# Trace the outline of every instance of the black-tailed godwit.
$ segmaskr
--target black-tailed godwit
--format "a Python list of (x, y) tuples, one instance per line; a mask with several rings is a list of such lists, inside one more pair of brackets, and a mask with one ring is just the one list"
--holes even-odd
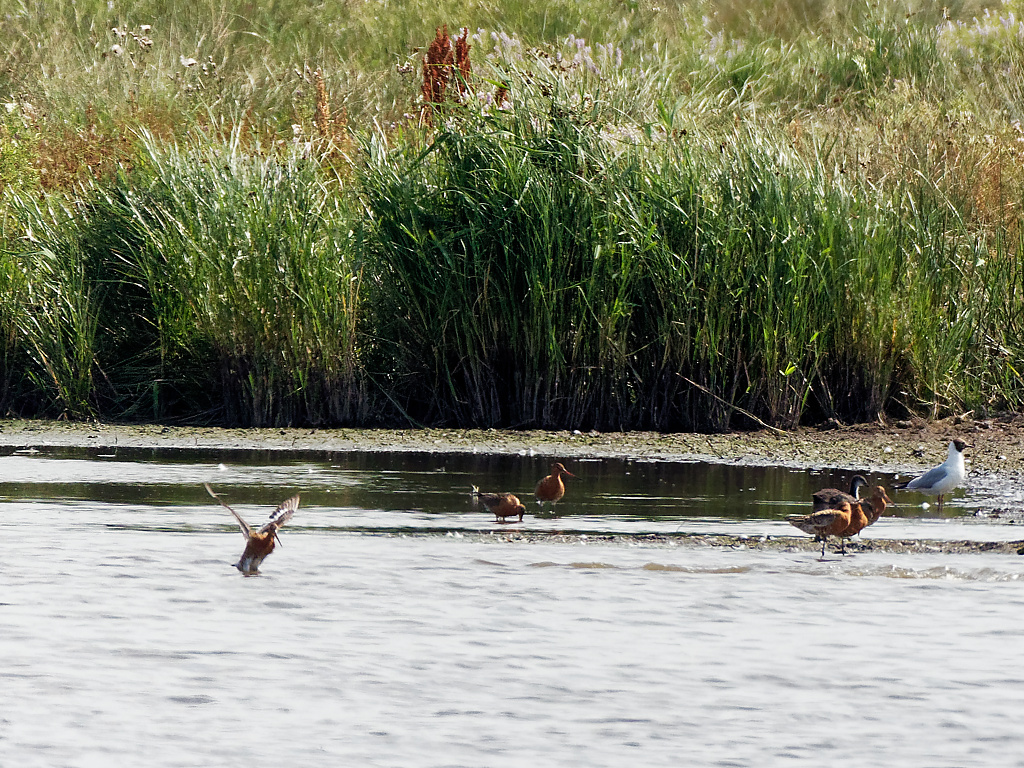
[(553, 463), (550, 467), (551, 473), (540, 480), (535, 487), (535, 495), (538, 505), (550, 502), (553, 506), (565, 495), (565, 485), (562, 479), (563, 476), (576, 477), (560, 463)]
[(510, 493), (481, 493), (477, 487), (473, 485), (472, 496), (482, 502), (487, 509), (494, 514), (497, 522), (505, 523), (508, 518), (517, 517), (521, 523), (525, 513), (525, 507), (516, 496)]
[(837, 536), (850, 527), (853, 511), (850, 504), (845, 501), (840, 501), (836, 508), (816, 511), (808, 515), (790, 515), (787, 520), (790, 524), (807, 533), (815, 536), (815, 540), (822, 542), (821, 556), (824, 557), (825, 547), (829, 536)]
[(234, 566), (245, 575), (257, 575), (259, 566), (262, 562), (275, 548), (275, 541), (279, 543), (278, 530), (289, 521), (298, 508), (300, 499), (298, 494), (281, 503), (270, 515), (270, 520), (258, 530), (254, 532), (241, 516), (221, 499), (208, 484), (204, 484), (210, 495), (214, 498), (234, 516), (246, 541), (246, 546), (239, 560)]

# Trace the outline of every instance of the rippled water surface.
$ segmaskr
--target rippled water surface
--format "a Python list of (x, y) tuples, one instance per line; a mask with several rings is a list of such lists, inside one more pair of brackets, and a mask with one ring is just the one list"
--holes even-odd
[[(0, 510), (4, 531), (0, 570), (0, 766), (219, 766), (246, 764), (320, 766), (761, 766), (787, 764), (869, 766), (1024, 766), (1024, 558), (1007, 555), (900, 555), (872, 552), (821, 561), (808, 553), (694, 547), (646, 540), (598, 541), (599, 531), (701, 531), (794, 534), (783, 519), (821, 485), (848, 482), (848, 475), (669, 463), (576, 462), (559, 518), (528, 517), (521, 527), (589, 532), (572, 543), (509, 541), (510, 530), (470, 504), (469, 485), (517, 492), (525, 499), (548, 462), (529, 457), (355, 455), (287, 457), (265, 454), (134, 453), (106, 456), (80, 452), (0, 456)], [(236, 527), (200, 486), (208, 480), (253, 524), (285, 497), (300, 490), (303, 504), (259, 577), (245, 578), (231, 567), (244, 545)], [(973, 498), (960, 496), (946, 518), (927, 517), (917, 496), (869, 530), (872, 536), (1022, 538), (1012, 526), (976, 525), (959, 518)]]

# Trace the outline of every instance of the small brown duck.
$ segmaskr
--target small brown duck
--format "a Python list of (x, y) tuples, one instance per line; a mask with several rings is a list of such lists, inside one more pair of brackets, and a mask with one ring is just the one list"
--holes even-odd
[(525, 513), (525, 507), (516, 496), (510, 493), (481, 493), (477, 487), (473, 485), (471, 494), (475, 500), (482, 502), (487, 509), (495, 515), (495, 522), (502, 523), (507, 522), (507, 518), (517, 517), (521, 523)]
[(538, 505), (542, 505), (547, 502), (551, 503), (553, 507), (565, 495), (565, 485), (562, 479), (563, 476), (576, 477), (560, 463), (553, 463), (550, 469), (552, 473), (540, 480), (535, 487), (535, 495)]
[(243, 518), (221, 499), (208, 484), (204, 484), (207, 492), (234, 516), (246, 540), (246, 547), (235, 567), (245, 575), (256, 575), (260, 564), (275, 549), (275, 541), (279, 544), (278, 530), (289, 521), (298, 508), (300, 499), (298, 494), (281, 503), (270, 515), (270, 520), (254, 533)]

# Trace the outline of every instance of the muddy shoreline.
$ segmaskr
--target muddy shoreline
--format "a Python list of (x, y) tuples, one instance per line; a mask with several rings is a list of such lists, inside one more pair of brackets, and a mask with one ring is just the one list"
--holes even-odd
[[(836, 468), (863, 472), (915, 473), (944, 461), (948, 441), (956, 436), (968, 442), (968, 486), (987, 498), (977, 505), (976, 516), (991, 519), (993, 524), (1024, 525), (1024, 415), (1010, 414), (982, 421), (968, 418), (859, 425), (826, 429), (802, 428), (786, 432), (763, 431), (719, 434), (612, 433), (434, 429), (410, 430), (304, 429), (244, 429), (17, 420), (0, 420), (0, 449), (15, 450), (53, 448), (115, 449), (120, 448), (225, 451), (341, 452), (364, 451), (454, 452), (546, 456), (554, 458), (616, 458), (659, 461), (704, 461), (763, 466), (772, 465), (799, 468)], [(809, 538), (644, 534), (634, 539), (677, 545), (804, 551), (819, 549)], [(965, 552), (1024, 553), (1024, 541), (998, 543), (965, 541), (908, 541), (872, 539), (851, 544), (851, 551), (959, 553)], [(496, 541), (614, 541), (624, 538), (618, 534), (602, 535), (510, 529), (486, 533), (468, 531), (459, 535)], [(405, 531), (376, 535), (437, 535)]]
[(622, 458), (674, 461), (703, 461), (810, 468), (828, 467), (884, 472), (916, 472), (945, 460), (948, 441), (957, 436), (971, 445), (966, 454), (971, 477), (996, 475), (1019, 482), (1024, 476), (1024, 415), (1011, 414), (979, 421), (962, 418), (931, 422), (919, 421), (859, 425), (829, 429), (801, 428), (786, 432), (761, 431), (712, 434), (632, 432), (620, 433), (437, 429), (400, 430), (326, 429), (246, 429), (19, 420), (0, 420), (0, 446), (18, 449), (51, 447), (293, 451), (302, 452), (391, 451), (523, 454), (568, 458)]
[[(437, 536), (453, 536), (478, 543), (519, 544), (553, 543), (599, 545), (627, 542), (654, 548), (665, 547), (708, 548), (820, 554), (821, 545), (809, 537), (764, 535), (760, 536), (694, 533), (625, 533), (531, 530), (523, 527), (492, 531), (446, 528), (442, 530), (374, 529), (347, 529), (352, 533), (399, 538)], [(850, 557), (859, 553), (877, 552), (897, 554), (970, 554), (985, 553), (1011, 555), (1024, 555), (1024, 540), (995, 542), (964, 540), (889, 539), (848, 540), (845, 548)], [(841, 557), (837, 545), (826, 548), (826, 558)]]

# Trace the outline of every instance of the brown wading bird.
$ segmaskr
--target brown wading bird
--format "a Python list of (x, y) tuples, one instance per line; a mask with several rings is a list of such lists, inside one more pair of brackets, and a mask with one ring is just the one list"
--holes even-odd
[(234, 516), (246, 540), (246, 547), (235, 567), (245, 575), (257, 575), (259, 566), (262, 562), (275, 548), (275, 541), (279, 543), (278, 530), (289, 521), (298, 508), (300, 498), (298, 494), (281, 503), (270, 515), (270, 520), (257, 531), (253, 531), (240, 515), (224, 502), (220, 498), (208, 484), (204, 484), (210, 495), (214, 498)]
[(809, 515), (794, 515), (787, 518), (788, 522), (803, 531), (814, 535), (816, 540), (822, 541), (822, 555), (823, 557), (828, 536), (833, 535), (840, 538), (841, 553), (845, 555), (845, 540), (857, 534), (878, 520), (891, 500), (882, 486), (876, 486), (869, 499), (859, 499), (851, 503), (844, 498), (837, 498), (834, 508), (816, 511)]
[(538, 505), (542, 505), (546, 502), (551, 502), (552, 508), (564, 495), (566, 489), (561, 476), (576, 477), (560, 463), (552, 463), (551, 468), (551, 473), (540, 480), (535, 487), (535, 495)]
[(786, 519), (790, 524), (805, 532), (815, 536), (815, 541), (822, 541), (821, 555), (823, 558), (828, 537), (833, 535), (838, 536), (850, 527), (854, 513), (852, 507), (848, 502), (840, 500), (835, 508), (817, 511), (809, 515), (791, 515)]
[(841, 553), (845, 555), (845, 540), (856, 535), (879, 519), (884, 512), (887, 505), (891, 500), (882, 486), (876, 486), (869, 499), (862, 499), (851, 505), (851, 521), (849, 526), (843, 531), (837, 534), (841, 543)]
[(817, 491), (812, 496), (813, 512), (835, 508), (838, 503), (842, 501), (852, 504), (859, 500), (859, 489), (868, 485), (866, 479), (860, 475), (854, 475), (851, 479), (850, 492), (846, 493), (834, 488), (828, 488)]
[[(850, 533), (844, 532), (841, 536), (848, 538), (859, 533), (862, 529), (875, 523), (884, 513), (887, 506), (892, 503), (885, 490), (882, 486), (876, 486), (872, 493), (871, 497), (865, 500), (860, 500), (860, 505), (866, 519), (866, 523), (860, 528)], [(851, 528), (854, 526), (851, 521)]]
[(870, 520), (866, 512), (871, 509), (870, 505), (866, 502), (859, 502), (849, 505), (851, 512), (849, 525), (844, 529), (835, 534), (840, 539), (840, 551), (845, 556), (845, 541), (858, 533), (870, 524)]
[(525, 513), (525, 507), (516, 496), (510, 493), (481, 493), (477, 487), (473, 485), (471, 494), (475, 500), (482, 502), (487, 509), (494, 514), (497, 522), (504, 523), (507, 518), (517, 517), (521, 523)]

